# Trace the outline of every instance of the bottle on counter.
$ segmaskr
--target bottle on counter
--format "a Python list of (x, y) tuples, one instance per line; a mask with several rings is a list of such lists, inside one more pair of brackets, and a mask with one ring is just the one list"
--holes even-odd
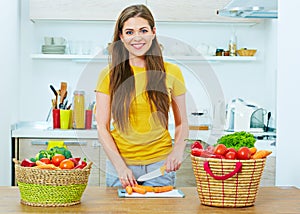
[(231, 37), (230, 41), (229, 42), (229, 55), (232, 56), (236, 56), (237, 54), (237, 38), (235, 32)]
[(83, 91), (74, 91), (73, 104), (73, 128), (76, 129), (84, 129), (85, 127), (85, 100), (84, 95), (85, 97), (85, 92)]

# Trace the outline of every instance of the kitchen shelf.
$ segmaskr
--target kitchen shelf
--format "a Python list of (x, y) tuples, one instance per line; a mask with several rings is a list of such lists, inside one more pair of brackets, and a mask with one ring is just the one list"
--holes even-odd
[(31, 54), (31, 58), (34, 59), (52, 59), (69, 60), (91, 60), (91, 59), (106, 60), (107, 58), (107, 56), (103, 55), (99, 56), (95, 55), (81, 55), (63, 54)]
[[(216, 62), (220, 61), (224, 62), (229, 61), (229, 62), (240, 61), (256, 61), (257, 58), (252, 56), (251, 57), (247, 56), (238, 56), (234, 57), (226, 56), (203, 56), (205, 57), (199, 56), (164, 56), (165, 59), (169, 61), (189, 61), (193, 62), (206, 61)], [(71, 60), (80, 62), (81, 61), (91, 61), (89, 60), (103, 61), (107, 60), (108, 56), (106, 55), (79, 55), (59, 54), (31, 54), (31, 58), (34, 59), (47, 59), (52, 60), (50, 59), (63, 60)]]

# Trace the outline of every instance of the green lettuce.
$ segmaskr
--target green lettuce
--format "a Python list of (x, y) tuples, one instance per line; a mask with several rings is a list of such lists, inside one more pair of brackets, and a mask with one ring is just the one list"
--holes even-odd
[(239, 132), (236, 132), (232, 134), (228, 134), (223, 136), (217, 140), (217, 144), (223, 144), (228, 148), (234, 148), (237, 150), (242, 147), (246, 147), (250, 148), (254, 147), (256, 140), (253, 134), (243, 131)]

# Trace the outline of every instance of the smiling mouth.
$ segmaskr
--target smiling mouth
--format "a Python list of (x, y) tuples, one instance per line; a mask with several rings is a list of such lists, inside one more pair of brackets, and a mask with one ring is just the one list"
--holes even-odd
[(144, 43), (141, 43), (137, 44), (132, 44), (132, 45), (134, 48), (139, 50), (140, 49), (145, 45)]

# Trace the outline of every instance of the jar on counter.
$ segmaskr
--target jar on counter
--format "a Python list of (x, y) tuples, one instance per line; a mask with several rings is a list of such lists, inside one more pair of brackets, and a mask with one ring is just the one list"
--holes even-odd
[(84, 95), (85, 97), (85, 92), (83, 91), (74, 91), (73, 104), (73, 128), (76, 129), (84, 129), (85, 127), (85, 100)]
[(222, 49), (216, 49), (216, 56), (223, 56), (224, 50)]

